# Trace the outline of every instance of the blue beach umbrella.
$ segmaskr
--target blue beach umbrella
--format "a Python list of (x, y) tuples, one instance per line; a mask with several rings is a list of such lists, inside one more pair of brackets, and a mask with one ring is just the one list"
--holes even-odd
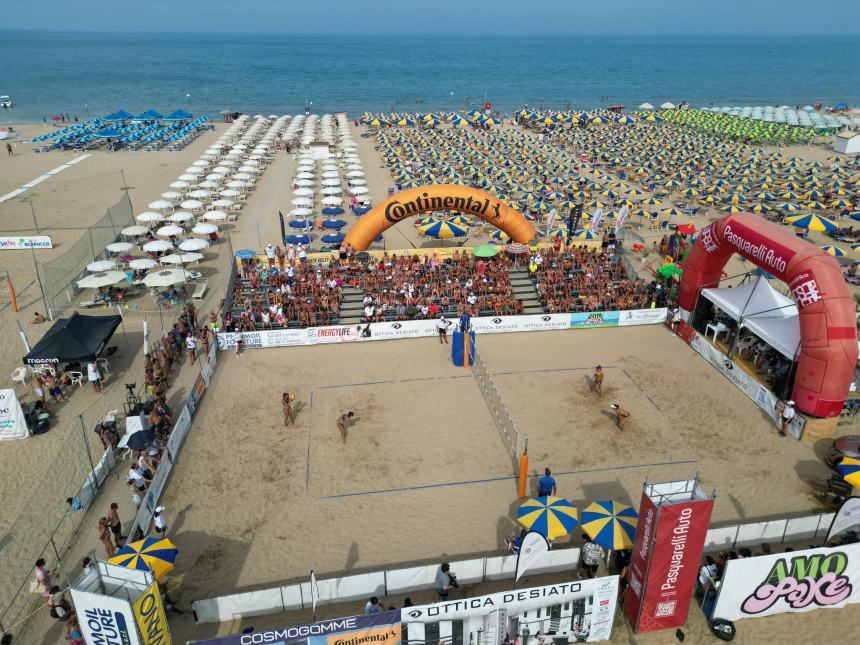
[(578, 523), (577, 514), (577, 509), (566, 499), (553, 496), (544, 496), (542, 497), (530, 498), (521, 505), (518, 511), (517, 522), (525, 528), (542, 534), (548, 539), (553, 539), (569, 534)]
[(169, 540), (165, 538), (148, 538), (127, 544), (107, 560), (110, 563), (134, 570), (151, 571), (157, 579), (161, 579), (174, 568), (174, 563), (179, 549)]
[(335, 215), (339, 215), (344, 213), (344, 209), (340, 207), (327, 207), (322, 209), (323, 214), (332, 216)]
[(309, 220), (291, 220), (288, 224), (289, 227), (293, 229), (304, 229), (313, 228), (313, 223)]
[(287, 242), (291, 244), (306, 244), (310, 243), (311, 239), (309, 235), (294, 235), (296, 234), (287, 236)]
[(125, 120), (133, 118), (134, 115), (124, 110), (120, 110), (110, 114), (105, 117), (105, 120), (112, 121)]
[(191, 119), (193, 115), (187, 111), (180, 109), (178, 109), (173, 112), (164, 118), (165, 121), (173, 121), (186, 120)]
[(322, 236), (322, 241), (327, 244), (339, 244), (345, 239), (345, 235), (341, 233), (330, 233)]
[(241, 259), (249, 259), (254, 257), (257, 255), (256, 251), (249, 249), (241, 249), (235, 252), (235, 256)]
[(327, 229), (339, 230), (341, 228), (346, 225), (346, 221), (335, 219), (331, 219), (323, 221), (323, 227)]
[(115, 128), (109, 127), (101, 130), (93, 135), (98, 138), (116, 138), (122, 136), (121, 132)]
[(613, 500), (593, 502), (582, 512), (582, 529), (595, 543), (612, 550), (619, 550), (632, 548), (636, 533), (638, 518), (638, 513), (628, 505)]
[(163, 115), (155, 110), (149, 109), (136, 116), (135, 119), (140, 120), (155, 120), (163, 118)]

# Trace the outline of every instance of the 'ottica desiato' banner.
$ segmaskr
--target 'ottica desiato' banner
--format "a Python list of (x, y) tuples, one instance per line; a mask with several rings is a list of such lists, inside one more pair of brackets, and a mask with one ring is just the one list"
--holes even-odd
[(804, 612), (822, 608), (838, 608), (850, 603), (860, 602), (860, 542), (839, 547), (819, 548), (732, 560), (726, 566), (714, 612), (714, 617), (732, 620), (765, 616), (789, 612)]
[(308, 624), (256, 631), (252, 633), (196, 641), (197, 645), (256, 645), (260, 644), (283, 645), (401, 645), (401, 614), (400, 609), (371, 615), (364, 615), (340, 618)]

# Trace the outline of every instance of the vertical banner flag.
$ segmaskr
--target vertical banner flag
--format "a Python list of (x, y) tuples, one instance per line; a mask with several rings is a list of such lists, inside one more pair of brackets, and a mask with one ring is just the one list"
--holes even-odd
[(71, 593), (85, 643), (92, 644), (142, 645), (139, 638), (132, 609), (128, 601), (121, 598), (106, 596), (72, 588)]
[(547, 217), (546, 237), (549, 237), (551, 230), (556, 218), (558, 215), (557, 211), (554, 207), (549, 213)]
[(640, 522), (631, 562), (629, 588), (634, 592), (625, 598), (624, 610), (634, 627), (635, 632), (639, 633), (681, 627), (686, 621), (689, 606), (694, 590), (714, 499), (693, 499), (656, 505), (645, 489), (640, 508)]
[(622, 227), (629, 213), (629, 208), (625, 204), (619, 212), (618, 217), (615, 224), (615, 232), (617, 236)]
[(522, 540), (518, 555), (515, 581), (518, 581), (528, 568), (537, 563), (541, 556), (549, 550), (549, 545), (545, 536), (536, 531), (529, 531)]
[(312, 570), (310, 574), (310, 590), (312, 602), (312, 610), (314, 617), (319, 598), (319, 589), (315, 575), (315, 572)]
[(603, 216), (603, 212), (601, 208), (597, 208), (592, 216), (592, 220), (590, 226), (591, 231), (595, 233), (598, 232)]
[(157, 583), (153, 582), (133, 604), (133, 610), (136, 622), (140, 632), (143, 645), (171, 645), (171, 639), (160, 592)]
[(143, 323), (143, 347), (145, 355), (149, 354), (149, 339), (148, 322), (145, 313)]
[(845, 500), (839, 509), (835, 514), (828, 532), (826, 541), (830, 541), (834, 537), (850, 529), (860, 526), (860, 497), (855, 496)]

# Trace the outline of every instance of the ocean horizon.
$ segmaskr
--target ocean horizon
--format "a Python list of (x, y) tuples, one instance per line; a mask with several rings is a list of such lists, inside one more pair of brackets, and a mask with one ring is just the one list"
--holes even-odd
[(526, 105), (586, 109), (621, 104), (633, 109), (641, 103), (690, 102), (692, 106), (802, 105), (814, 102), (860, 104), (860, 89), (854, 80), (860, 53), (860, 38), (854, 35), (786, 36), (466, 36), (262, 34), (0, 31), (4, 46), (4, 74), (0, 82), (0, 94), (9, 94), (16, 103), (12, 110), (0, 110), (0, 123), (40, 122), (58, 113), (77, 114), (81, 120), (123, 109), (136, 113), (151, 108), (164, 112), (179, 108), (216, 117), (225, 109), (254, 113), (299, 113), (308, 105), (316, 113), (345, 111), (349, 113), (470, 109), (488, 102), (504, 114)]

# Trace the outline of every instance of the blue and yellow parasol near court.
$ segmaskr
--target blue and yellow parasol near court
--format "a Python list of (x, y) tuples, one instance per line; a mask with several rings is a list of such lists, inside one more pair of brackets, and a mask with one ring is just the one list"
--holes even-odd
[(159, 580), (172, 571), (175, 559), (178, 553), (178, 549), (169, 539), (146, 538), (139, 541), (127, 544), (120, 549), (115, 555), (108, 559), (108, 563), (135, 570), (151, 571)]
[(464, 228), (445, 220), (441, 220), (436, 222), (419, 228), (419, 230), (422, 234), (439, 239), (450, 238), (465, 236), (468, 231)]
[(787, 217), (785, 221), (795, 227), (816, 231), (832, 231), (838, 228), (837, 224), (830, 219), (813, 214), (806, 214), (797, 216)]
[(636, 533), (638, 520), (638, 514), (631, 506), (612, 500), (595, 502), (588, 506), (582, 513), (582, 529), (595, 543), (612, 550), (619, 550), (632, 548)]
[(860, 459), (844, 457), (837, 466), (838, 471), (846, 481), (856, 488), (860, 488)]
[(554, 539), (568, 534), (574, 529), (578, 522), (578, 511), (567, 499), (552, 496), (528, 498), (519, 508), (517, 519), (518, 523), (528, 530), (532, 530), (542, 534), (548, 539)]

